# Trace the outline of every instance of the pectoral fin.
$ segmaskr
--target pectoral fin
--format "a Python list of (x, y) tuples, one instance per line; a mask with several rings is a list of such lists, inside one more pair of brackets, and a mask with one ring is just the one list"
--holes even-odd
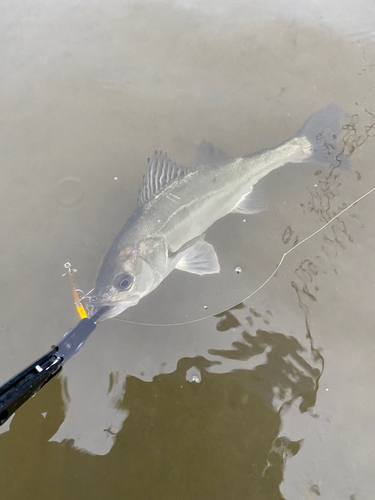
[(255, 194), (252, 186), (251, 190), (242, 197), (236, 206), (232, 211), (233, 213), (252, 214), (267, 210), (268, 206), (267, 201), (262, 193), (257, 189)]
[(220, 265), (218, 261), (218, 258), (213, 246), (201, 238), (181, 253), (181, 258), (176, 266), (177, 269), (187, 272), (200, 275), (217, 273), (220, 272)]

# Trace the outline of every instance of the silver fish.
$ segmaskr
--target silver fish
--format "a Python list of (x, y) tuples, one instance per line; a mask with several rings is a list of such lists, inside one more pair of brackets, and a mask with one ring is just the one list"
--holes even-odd
[(340, 128), (341, 111), (334, 103), (313, 114), (295, 136), (272, 149), (259, 152), (249, 157), (233, 159), (207, 141), (203, 141), (198, 150), (197, 167), (191, 170), (180, 167), (168, 157), (166, 153), (156, 151), (148, 164), (143, 186), (139, 196), (139, 206), (111, 245), (102, 262), (88, 306), (90, 316), (104, 306), (110, 306), (110, 310), (102, 316), (101, 320), (116, 316), (128, 308), (137, 304), (140, 299), (152, 291), (175, 269), (201, 275), (220, 272), (220, 267), (214, 247), (205, 240), (205, 231), (216, 221), (231, 212), (253, 214), (266, 209), (266, 203), (259, 199), (254, 188), (258, 181), (274, 170), (288, 163), (314, 162), (323, 165), (346, 166), (346, 160), (336, 140)]

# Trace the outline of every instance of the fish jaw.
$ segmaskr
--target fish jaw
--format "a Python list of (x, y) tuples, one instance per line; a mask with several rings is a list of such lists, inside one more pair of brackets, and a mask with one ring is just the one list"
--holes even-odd
[(104, 321), (104, 320), (116, 317), (130, 307), (137, 305), (140, 299), (139, 297), (134, 297), (133, 299), (120, 302), (91, 302), (87, 305), (87, 309), (89, 318), (93, 316), (102, 308), (106, 306), (111, 308), (99, 317), (98, 321)]

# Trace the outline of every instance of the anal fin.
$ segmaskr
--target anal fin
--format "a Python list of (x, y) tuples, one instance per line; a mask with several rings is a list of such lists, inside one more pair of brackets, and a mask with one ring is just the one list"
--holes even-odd
[(252, 214), (258, 213), (264, 211), (268, 209), (267, 201), (263, 193), (257, 188), (255, 194), (252, 186), (251, 190), (242, 197), (236, 206), (232, 211), (233, 213)]

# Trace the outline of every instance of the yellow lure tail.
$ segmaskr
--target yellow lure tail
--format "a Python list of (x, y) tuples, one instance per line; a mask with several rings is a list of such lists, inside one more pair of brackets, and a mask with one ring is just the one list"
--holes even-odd
[(88, 317), (84, 307), (81, 302), (80, 296), (78, 292), (77, 288), (74, 282), (72, 268), (71, 270), (71, 265), (68, 261), (64, 266), (68, 271), (72, 287), (73, 298), (75, 306), (79, 315), (81, 319), (86, 318)]

